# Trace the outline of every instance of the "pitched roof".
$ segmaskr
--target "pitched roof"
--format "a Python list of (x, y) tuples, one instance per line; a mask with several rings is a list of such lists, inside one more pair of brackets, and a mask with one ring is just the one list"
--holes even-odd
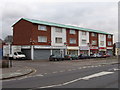
[[(108, 33), (103, 31), (91, 29), (85, 28), (74, 26), (61, 24), (50, 22), (37, 20), (33, 19), (23, 18), (21, 19), (26, 20), (32, 23), (38, 24), (42, 24), (52, 26), (56, 26), (60, 27), (65, 28), (75, 29), (85, 31), (93, 32), (105, 34), (109, 34), (111, 33)], [(111, 35), (112, 35), (113, 34), (111, 34)]]

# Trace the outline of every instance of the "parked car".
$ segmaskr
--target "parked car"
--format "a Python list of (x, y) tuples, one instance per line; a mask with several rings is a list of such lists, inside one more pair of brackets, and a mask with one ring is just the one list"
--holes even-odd
[(107, 53), (107, 54), (102, 55), (105, 57), (110, 57), (111, 55)]
[(60, 55), (50, 55), (49, 60), (50, 61), (57, 61), (64, 60), (64, 58)]
[(89, 59), (92, 58), (88, 55), (84, 54), (81, 54), (77, 57), (80, 59)]
[(78, 60), (78, 56), (76, 55), (65, 55), (64, 58), (66, 60)]

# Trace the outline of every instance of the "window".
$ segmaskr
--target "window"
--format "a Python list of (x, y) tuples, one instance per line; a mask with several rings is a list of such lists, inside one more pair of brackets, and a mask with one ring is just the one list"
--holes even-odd
[(55, 28), (55, 31), (61, 33), (62, 33), (62, 28)]
[(97, 41), (96, 40), (92, 40), (92, 45), (96, 45), (97, 43)]
[(98, 35), (96, 33), (92, 33), (92, 36), (95, 37)]
[(75, 30), (70, 30), (70, 34), (76, 34)]
[(83, 39), (82, 42), (82, 44), (86, 44), (87, 41)]
[(47, 37), (45, 36), (38, 36), (38, 42), (47, 42)]
[(82, 32), (82, 35), (86, 35), (86, 32)]
[(103, 46), (104, 46), (104, 41), (100, 41), (100, 45)]
[(100, 38), (104, 38), (104, 35), (102, 34), (101, 33)]
[(46, 26), (42, 25), (38, 25), (38, 30), (40, 30), (47, 31), (47, 30)]
[(72, 38), (70, 38), (70, 44), (76, 44), (76, 39)]
[(111, 38), (111, 35), (108, 35), (108, 38)]
[(111, 46), (112, 44), (113, 43), (109, 41), (108, 44), (108, 46)]
[(56, 37), (55, 40), (56, 43), (62, 43), (62, 38), (58, 37)]

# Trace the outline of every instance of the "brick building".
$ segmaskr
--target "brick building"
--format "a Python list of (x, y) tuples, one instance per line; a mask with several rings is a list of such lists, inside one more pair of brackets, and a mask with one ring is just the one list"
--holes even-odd
[(20, 20), (13, 25), (13, 45), (15, 45), (22, 46), (22, 50), (26, 55), (28, 59), (48, 59), (48, 57), (52, 54), (64, 56), (66, 54), (73, 54), (78, 55), (82, 53), (83, 54), (87, 54), (89, 55), (93, 53), (104, 53), (108, 52), (108, 53), (112, 54), (113, 44), (113, 35), (102, 31), (90, 29), (73, 26), (60, 24), (49, 22), (36, 20), (32, 19), (22, 18)]

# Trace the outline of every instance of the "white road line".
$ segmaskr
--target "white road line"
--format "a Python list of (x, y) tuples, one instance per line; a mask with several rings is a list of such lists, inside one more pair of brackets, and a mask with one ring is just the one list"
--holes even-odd
[(38, 87), (39, 88), (47, 88), (54, 87), (61, 86), (69, 84), (76, 82), (80, 80), (89, 80), (89, 79), (97, 77), (106, 75), (115, 73), (113, 72), (101, 71), (103, 72), (96, 73), (88, 76), (82, 77), (84, 78), (79, 78), (71, 81), (60, 84), (52, 85), (48, 86)]
[(39, 75), (34, 75), (37, 76), (45, 76), (41, 74), (37, 74)]
[(68, 71), (73, 71), (70, 69), (68, 69)]
[(43, 74), (47, 74), (49, 73), (45, 73)]
[(57, 73), (57, 71), (53, 72), (51, 73)]
[(58, 71), (61, 72), (65, 72), (63, 71)]
[(84, 68), (88, 68), (86, 67), (81, 67)]

